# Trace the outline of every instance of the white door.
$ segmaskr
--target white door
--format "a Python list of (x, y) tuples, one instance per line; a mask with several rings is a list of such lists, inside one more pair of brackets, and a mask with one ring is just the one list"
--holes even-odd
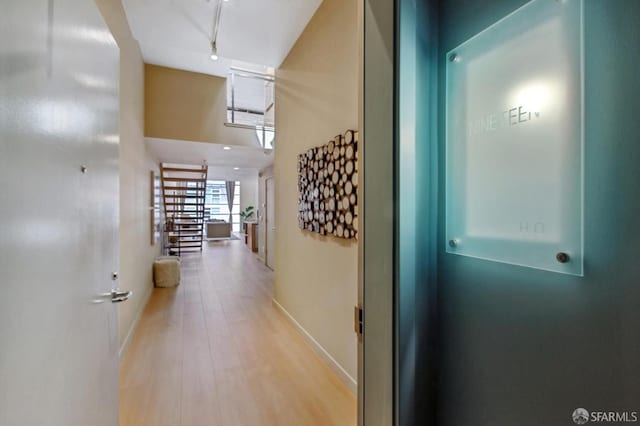
[(55, 426), (116, 426), (118, 422), (118, 340), (117, 307), (108, 295), (117, 282), (111, 275), (117, 270), (119, 86), (119, 50), (92, 0), (0, 0), (0, 289), (0, 424), (4, 426), (48, 425)]
[(266, 248), (266, 264), (269, 268), (274, 269), (275, 239), (275, 202), (274, 179), (272, 177), (266, 179), (266, 204), (267, 202), (266, 211), (266, 237), (267, 241)]

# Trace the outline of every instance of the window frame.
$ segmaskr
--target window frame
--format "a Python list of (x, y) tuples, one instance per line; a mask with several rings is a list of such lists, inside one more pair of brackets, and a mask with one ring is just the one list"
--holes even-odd
[[(229, 213), (212, 213), (212, 210), (217, 207), (222, 207), (228, 212), (228, 206), (226, 190), (226, 181), (213, 179), (208, 179), (206, 183), (205, 198), (205, 216), (208, 217), (208, 222), (215, 217), (213, 216), (225, 216), (225, 223), (228, 219)], [(234, 201), (231, 211), (232, 222), (231, 223), (233, 232), (240, 233), (241, 218), (240, 214), (241, 210), (241, 181), (235, 180)], [(214, 195), (209, 188), (215, 186), (220, 186), (224, 193), (217, 194), (218, 199), (224, 196), (224, 201), (215, 203), (207, 203), (211, 196), (211, 201), (213, 201)], [(237, 209), (237, 213), (232, 212)]]

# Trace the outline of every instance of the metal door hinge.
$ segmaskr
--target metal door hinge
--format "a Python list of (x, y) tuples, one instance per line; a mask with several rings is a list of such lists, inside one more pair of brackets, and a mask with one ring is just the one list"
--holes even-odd
[(357, 335), (359, 340), (362, 340), (363, 332), (363, 310), (361, 306), (357, 305), (354, 308), (354, 330)]

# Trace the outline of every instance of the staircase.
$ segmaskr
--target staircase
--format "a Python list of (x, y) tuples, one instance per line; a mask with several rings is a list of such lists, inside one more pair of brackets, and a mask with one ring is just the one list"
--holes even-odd
[(163, 163), (160, 165), (165, 217), (165, 236), (164, 241), (165, 249), (169, 254), (180, 256), (186, 252), (202, 251), (205, 213), (205, 197), (208, 166), (170, 165)]

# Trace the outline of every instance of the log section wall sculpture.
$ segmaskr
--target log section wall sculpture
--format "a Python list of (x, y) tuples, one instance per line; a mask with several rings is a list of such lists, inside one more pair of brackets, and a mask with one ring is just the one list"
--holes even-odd
[(339, 238), (357, 238), (358, 226), (357, 204), (358, 200), (358, 133), (349, 129), (344, 135), (339, 135), (325, 145), (313, 148), (298, 156), (298, 175), (299, 205), (298, 222), (301, 229), (326, 235), (333, 235)]

